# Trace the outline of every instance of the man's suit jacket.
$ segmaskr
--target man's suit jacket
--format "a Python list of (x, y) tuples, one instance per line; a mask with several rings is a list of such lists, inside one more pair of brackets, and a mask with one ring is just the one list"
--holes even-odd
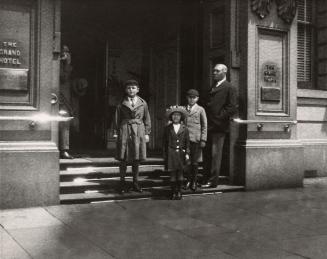
[(202, 141), (206, 142), (207, 138), (207, 120), (206, 113), (203, 107), (199, 106), (200, 105), (195, 104), (192, 108), (188, 115), (186, 119), (186, 124), (189, 131), (190, 139), (191, 142), (195, 142), (198, 143)]
[(229, 123), (230, 119), (237, 111), (237, 105), (236, 88), (226, 81), (225, 80), (222, 84), (217, 87), (214, 86), (209, 92), (206, 98), (206, 109), (208, 120), (208, 130), (215, 132), (228, 132), (229, 128)]

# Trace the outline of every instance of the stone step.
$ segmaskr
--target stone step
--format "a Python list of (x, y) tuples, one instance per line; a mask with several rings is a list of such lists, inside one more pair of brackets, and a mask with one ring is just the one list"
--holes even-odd
[[(87, 179), (94, 178), (98, 179), (102, 178), (106, 178), (115, 177), (119, 176), (119, 166), (103, 167), (98, 167), (88, 166), (84, 167), (69, 168), (60, 171), (60, 181), (63, 182), (68, 181), (72, 181), (77, 178), (83, 178)], [(140, 165), (139, 168), (140, 175), (157, 175), (168, 174), (164, 170), (164, 165)], [(132, 171), (130, 166), (128, 166), (127, 171), (127, 176), (132, 175)]]
[[(84, 193), (62, 194), (60, 196), (61, 204), (91, 203), (94, 202), (108, 202), (122, 200), (145, 199), (169, 199), (170, 191), (170, 186), (161, 186), (157, 187), (144, 188), (144, 192), (140, 193), (131, 191), (124, 194), (120, 194), (116, 192), (98, 191), (92, 191)], [(183, 190), (183, 196), (195, 195), (214, 194), (228, 192), (244, 191), (245, 190), (243, 186), (220, 185), (216, 188), (207, 188), (199, 189), (195, 192), (188, 190)]]
[[(60, 193), (63, 194), (72, 193), (76, 193), (88, 191), (101, 190), (101, 191), (105, 190), (109, 192), (116, 192), (120, 182), (120, 178), (118, 175), (117, 177), (103, 178), (88, 178), (90, 179), (82, 178), (76, 178), (74, 181), (60, 182)], [(164, 186), (170, 186), (170, 175), (163, 175), (157, 174), (159, 175), (149, 175), (151, 176), (144, 175), (140, 176), (139, 179), (140, 184), (145, 188)], [(220, 177), (220, 184), (228, 184), (228, 178), (224, 177)], [(132, 176), (128, 176), (125, 178), (128, 184), (132, 185)], [(199, 173), (199, 182), (201, 179), (202, 175)]]
[[(60, 170), (65, 170), (68, 168), (89, 167), (104, 167), (119, 166), (119, 161), (112, 157), (82, 157), (84, 158), (68, 159), (60, 159)], [(142, 162), (142, 165), (161, 165), (165, 164), (163, 158), (157, 157), (150, 157), (152, 158), (147, 158), (146, 161)]]
[[(119, 174), (119, 162), (111, 157), (84, 157), (70, 160), (66, 159), (60, 159), (60, 195), (61, 203), (65, 204), (76, 203), (86, 203), (91, 202), (130, 199), (168, 197), (170, 192), (169, 172), (164, 170), (164, 162), (162, 158), (148, 158), (146, 162), (142, 163), (139, 168), (140, 176), (139, 180), (144, 192), (140, 193), (132, 192), (122, 195), (118, 193), (120, 179)], [(220, 180), (221, 185), (214, 189), (199, 189), (196, 194), (226, 191), (241, 191), (245, 188), (241, 186), (234, 186), (228, 185), (228, 177), (221, 175)], [(131, 187), (132, 183), (132, 177), (131, 166), (127, 167), (126, 181)], [(202, 168), (200, 165), (199, 172), (199, 181), (201, 178)], [(194, 194), (193, 191), (183, 191), (187, 194)]]
[[(86, 179), (80, 178), (70, 182), (60, 182), (60, 193), (63, 194), (72, 193), (76, 193), (88, 191), (101, 190), (101, 191), (105, 190), (109, 192), (116, 192), (120, 182), (120, 177), (109, 177), (111, 178), (91, 179)], [(140, 176), (139, 179), (140, 183), (144, 188), (164, 186), (169, 186), (169, 176), (158, 176), (152, 177), (144, 176)], [(132, 177), (126, 177), (127, 184), (132, 185)]]

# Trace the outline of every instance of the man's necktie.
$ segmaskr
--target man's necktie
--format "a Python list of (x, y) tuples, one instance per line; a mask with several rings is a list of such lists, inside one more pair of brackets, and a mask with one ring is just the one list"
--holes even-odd
[(131, 104), (133, 108), (135, 106), (135, 102), (133, 97), (131, 100)]

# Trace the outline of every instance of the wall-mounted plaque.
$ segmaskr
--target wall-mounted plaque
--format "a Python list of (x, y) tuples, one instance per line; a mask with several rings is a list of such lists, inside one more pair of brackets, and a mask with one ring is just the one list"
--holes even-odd
[(0, 68), (0, 90), (15, 90), (26, 91), (28, 90), (27, 85), (28, 87), (28, 69), (14, 69)]
[(35, 74), (36, 57), (35, 54), (36, 47), (35, 43), (36, 35), (36, 1), (27, 0), (22, 1), (12, 0), (0, 0), (0, 109), (29, 109), (36, 105), (36, 96), (35, 92), (37, 88)]
[(262, 70), (261, 74), (262, 76), (262, 80), (265, 85), (270, 85), (279, 86), (280, 84), (280, 74), (279, 69), (277, 64), (272, 62), (265, 62), (262, 66)]
[(261, 100), (264, 101), (268, 101), (279, 102), (281, 98), (281, 93), (280, 88), (268, 87), (261, 87)]

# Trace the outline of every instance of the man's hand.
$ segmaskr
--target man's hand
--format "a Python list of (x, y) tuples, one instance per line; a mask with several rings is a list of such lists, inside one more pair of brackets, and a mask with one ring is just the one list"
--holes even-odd
[(148, 143), (150, 139), (149, 136), (150, 135), (145, 135), (145, 139), (146, 143)]
[(119, 135), (115, 134), (114, 133), (113, 138), (117, 139), (115, 138), (118, 138), (118, 136)]
[(189, 155), (187, 153), (185, 156), (186, 161), (187, 160), (189, 160)]
[(200, 143), (200, 147), (203, 148), (206, 146), (206, 142), (205, 141), (201, 141)]

